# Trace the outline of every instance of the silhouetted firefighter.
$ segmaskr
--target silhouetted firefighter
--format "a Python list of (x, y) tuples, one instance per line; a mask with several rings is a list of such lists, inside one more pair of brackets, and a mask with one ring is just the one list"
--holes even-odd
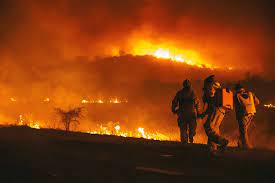
[(55, 109), (58, 115), (60, 115), (61, 120), (60, 120), (63, 124), (65, 128), (66, 131), (69, 131), (70, 129), (70, 127), (72, 123), (79, 124), (79, 119), (81, 116), (82, 108), (78, 107), (79, 108), (75, 108), (68, 111), (65, 111), (59, 108), (57, 108)]
[(248, 130), (256, 112), (256, 107), (260, 102), (258, 98), (251, 92), (247, 90), (242, 86), (238, 83), (235, 87), (236, 95), (235, 93), (234, 99), (236, 114), (236, 118), (238, 122), (239, 126), (239, 134), (240, 134), (238, 143), (238, 147), (241, 148), (248, 149), (252, 147), (249, 141), (248, 132)]
[(206, 110), (199, 116), (202, 118), (207, 117), (204, 127), (206, 133), (208, 137), (208, 144), (210, 152), (214, 152), (214, 154), (217, 150), (217, 145), (219, 145), (222, 150), (228, 145), (228, 140), (222, 136), (220, 134), (220, 126), (222, 122), (225, 115), (226, 110), (229, 109), (233, 110), (233, 93), (228, 89), (222, 88), (220, 84), (216, 81), (215, 80), (214, 75), (211, 75), (204, 80), (204, 85), (203, 92), (204, 90), (203, 100), (205, 107), (206, 105)]
[(189, 142), (193, 144), (193, 137), (195, 136), (196, 132), (197, 123), (196, 120), (200, 110), (199, 108), (200, 106), (199, 101), (197, 97), (191, 87), (191, 83), (188, 79), (183, 82), (183, 89), (177, 92), (172, 102), (172, 111), (173, 113), (178, 115), (178, 125), (180, 129), (180, 134), (181, 142), (184, 143), (188, 143), (188, 135), (189, 137)]

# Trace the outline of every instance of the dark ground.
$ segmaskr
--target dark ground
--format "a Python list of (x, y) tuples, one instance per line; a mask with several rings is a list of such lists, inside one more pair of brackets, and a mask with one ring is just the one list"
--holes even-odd
[(155, 183), (168, 182), (228, 182), (232, 183), (239, 182), (275, 182), (275, 151), (263, 150), (239, 151), (232, 148), (227, 149), (225, 153), (215, 156), (208, 154), (205, 145), (184, 145), (174, 142), (162, 142), (140, 139), (126, 138), (110, 136), (103, 136), (75, 133), (71, 133), (67, 134), (62, 131), (50, 130), (38, 130), (25, 127), (2, 127), (0, 130), (1, 175), (0, 182), (16, 182), (21, 183), (28, 182), (65, 182), (69, 183), (74, 182), (147, 182)]

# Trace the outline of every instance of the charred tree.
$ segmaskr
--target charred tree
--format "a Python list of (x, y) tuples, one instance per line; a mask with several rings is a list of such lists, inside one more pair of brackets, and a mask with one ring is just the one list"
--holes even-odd
[(80, 125), (78, 124), (80, 124), (79, 119), (80, 118), (82, 117), (82, 108), (80, 107), (76, 108), (74, 108), (70, 110), (66, 111), (62, 109), (58, 108), (55, 109), (57, 113), (60, 117), (60, 122), (63, 124), (66, 131), (70, 131), (70, 128), (72, 124)]

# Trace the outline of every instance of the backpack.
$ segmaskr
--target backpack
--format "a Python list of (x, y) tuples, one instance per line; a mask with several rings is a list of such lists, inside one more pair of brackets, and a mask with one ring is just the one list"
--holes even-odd
[(216, 99), (216, 103), (218, 107), (222, 107), (228, 110), (233, 110), (233, 93), (230, 89), (226, 88), (219, 88), (218, 90), (217, 88), (215, 95)]
[(246, 92), (244, 93), (239, 93), (237, 94), (237, 98), (239, 102), (244, 110), (245, 114), (253, 114), (253, 116), (256, 112), (256, 109), (254, 99), (252, 92)]

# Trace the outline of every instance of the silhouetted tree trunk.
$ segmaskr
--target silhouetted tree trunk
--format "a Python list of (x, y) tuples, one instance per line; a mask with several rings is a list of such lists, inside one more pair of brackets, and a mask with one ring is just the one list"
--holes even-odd
[(60, 121), (64, 126), (66, 131), (70, 131), (70, 127), (72, 123), (79, 124), (79, 119), (81, 116), (82, 108), (78, 107), (79, 108), (75, 108), (68, 111), (65, 111), (59, 108), (57, 108), (55, 109), (57, 113), (60, 117)]

